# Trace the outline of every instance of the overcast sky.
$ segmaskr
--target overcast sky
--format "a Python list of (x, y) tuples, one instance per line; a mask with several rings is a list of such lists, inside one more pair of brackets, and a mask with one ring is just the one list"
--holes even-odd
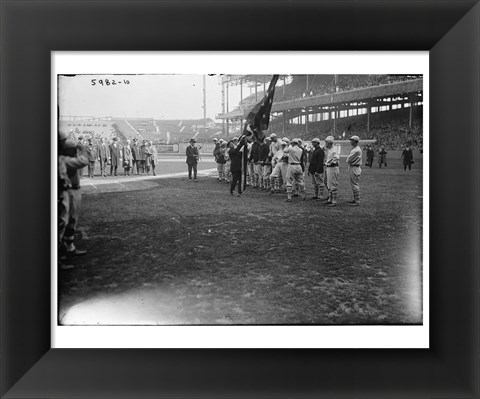
[[(203, 75), (77, 75), (72, 77), (66, 76), (60, 76), (58, 84), (60, 115), (65, 116), (88, 116), (101, 117), (105, 116), (153, 118), (158, 119), (203, 119)], [(207, 106), (207, 117), (214, 119), (217, 114), (221, 113), (221, 87), (217, 76), (206, 76)], [(229, 89), (229, 110), (234, 109), (240, 99), (240, 89), (234, 87)], [(250, 92), (244, 88), (242, 96), (246, 97)], [(111, 83), (113, 79), (117, 84), (106, 85), (106, 78)], [(91, 79), (96, 79), (94, 86)], [(126, 84), (127, 79), (130, 83)]]

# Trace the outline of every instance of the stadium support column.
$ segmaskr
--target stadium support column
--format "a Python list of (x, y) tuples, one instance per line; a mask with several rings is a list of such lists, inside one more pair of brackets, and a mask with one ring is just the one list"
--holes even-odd
[(337, 112), (337, 106), (334, 106), (333, 115), (334, 113), (333, 126), (333, 134), (337, 133), (336, 132), (337, 116), (338, 115)]
[(243, 81), (241, 78), (240, 83), (240, 103), (243, 99)]
[(308, 133), (308, 125), (309, 123), (308, 118), (309, 116), (308, 109), (305, 109), (306, 113), (305, 111), (305, 132)]
[[(226, 90), (226, 111), (228, 115), (229, 109), (229, 86), (227, 83)], [(227, 138), (229, 135), (229, 120), (227, 117), (226, 122), (226, 130)]]
[(413, 111), (414, 103), (413, 96), (411, 93), (409, 96), (410, 107), (409, 114), (409, 127), (412, 128), (413, 122)]
[(283, 129), (282, 133), (285, 133), (286, 123), (286, 111), (284, 110), (282, 114), (283, 114)]
[(203, 75), (203, 110), (204, 128), (206, 128), (206, 77), (207, 76)]
[(370, 126), (371, 110), (371, 105), (370, 101), (367, 101), (367, 132), (370, 132)]
[[(222, 109), (222, 114), (225, 114), (225, 88), (223, 80), (222, 82), (222, 87), (221, 91), (222, 105), (221, 103)], [(222, 121), (222, 133), (225, 133), (225, 118), (223, 118)]]
[(229, 110), (229, 87), (227, 83), (226, 92), (226, 111), (228, 114)]
[(286, 78), (284, 75), (283, 80), (283, 99), (285, 99), (285, 90)]

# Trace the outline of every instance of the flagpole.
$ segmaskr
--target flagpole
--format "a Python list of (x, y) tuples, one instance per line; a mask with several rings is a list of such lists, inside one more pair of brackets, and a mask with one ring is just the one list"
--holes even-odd
[(241, 191), (245, 191), (246, 187), (247, 175), (247, 166), (248, 148), (245, 136), (243, 139), (245, 142), (243, 149), (243, 168), (244, 168), (243, 172), (244, 176), (243, 183), (243, 190)]
[[(262, 100), (254, 106), (247, 116), (246, 119), (243, 131), (243, 136), (252, 136), (254, 140), (263, 142), (264, 137), (258, 137), (258, 133), (268, 129), (270, 114), (272, 106), (276, 83), (280, 75), (273, 75), (269, 87)], [(243, 155), (244, 177), (244, 191), (246, 187), (247, 157), (248, 146), (245, 142), (244, 157)], [(255, 81), (257, 85), (257, 76), (255, 76)]]

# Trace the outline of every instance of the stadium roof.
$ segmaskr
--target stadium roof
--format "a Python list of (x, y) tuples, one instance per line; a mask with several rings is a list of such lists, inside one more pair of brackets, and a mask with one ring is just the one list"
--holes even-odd
[[(253, 86), (263, 84), (264, 80), (267, 85), (269, 83), (273, 75), (221, 75), (221, 82), (232, 86), (237, 85), (241, 83), (247, 86)], [(289, 75), (280, 75), (280, 77), (287, 76)]]
[[(363, 88), (323, 95), (313, 96), (286, 101), (274, 102), (272, 106), (272, 112), (278, 112), (286, 110), (297, 109), (354, 102), (376, 98), (394, 96), (423, 91), (423, 79), (416, 79), (405, 81), (382, 85)], [(236, 109), (228, 113), (218, 115), (217, 118), (222, 119), (227, 119), (243, 117), (249, 113), (251, 108), (246, 108), (242, 109)]]

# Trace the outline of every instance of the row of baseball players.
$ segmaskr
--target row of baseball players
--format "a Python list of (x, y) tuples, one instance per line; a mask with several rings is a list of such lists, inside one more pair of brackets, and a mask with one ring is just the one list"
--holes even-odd
[[(242, 151), (242, 147), (246, 144), (248, 153), (247, 174), (247, 185), (257, 189), (267, 190), (271, 194), (280, 192), (281, 185), (287, 193), (287, 202), (291, 202), (293, 197), (301, 197), (305, 201), (305, 169), (308, 160), (308, 169), (307, 174), (311, 176), (314, 189), (313, 199), (317, 199), (332, 207), (337, 206), (337, 199), (340, 157), (334, 145), (334, 137), (328, 136), (325, 140), (325, 146), (321, 147), (319, 138), (313, 138), (311, 148), (304, 145), (300, 139), (277, 138), (277, 134), (273, 133), (262, 142), (247, 143), (245, 139), (232, 138), (229, 142), (214, 139), (215, 145), (214, 155), (217, 163), (218, 180), (230, 183), (230, 192), (232, 196), (238, 184), (238, 195), (241, 195), (241, 178), (238, 174), (239, 165), (238, 156)], [(359, 137), (355, 135), (349, 138), (352, 148), (346, 160), (349, 170), (350, 181), (352, 189), (352, 199), (348, 201), (349, 205), (356, 206), (360, 205), (360, 189), (359, 182), (361, 173), (362, 157), (362, 151), (359, 145)], [(236, 173), (234, 178), (231, 168), (233, 164)]]

